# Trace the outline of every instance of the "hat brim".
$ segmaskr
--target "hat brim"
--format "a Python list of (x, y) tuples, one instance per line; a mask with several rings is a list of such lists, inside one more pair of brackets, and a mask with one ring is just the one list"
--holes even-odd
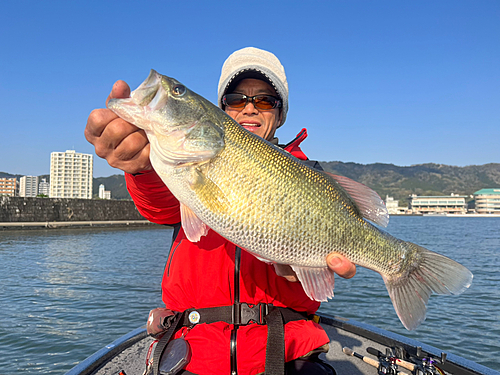
[(225, 90), (223, 95), (230, 93), (232, 93), (240, 82), (245, 79), (256, 79), (261, 80), (269, 84), (274, 90), (279, 99), (282, 99), (278, 91), (271, 80), (263, 73), (261, 71), (253, 69), (246, 69), (248, 70), (243, 70), (236, 74), (229, 84), (227, 86)]

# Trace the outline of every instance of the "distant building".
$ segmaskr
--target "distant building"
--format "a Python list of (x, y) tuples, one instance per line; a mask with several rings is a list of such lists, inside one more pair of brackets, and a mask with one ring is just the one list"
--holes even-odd
[(38, 176), (24, 176), (20, 178), (19, 189), (19, 196), (22, 197), (35, 197), (37, 196), (38, 180)]
[(50, 191), (49, 196), (52, 198), (73, 198), (92, 199), (93, 162), (93, 156), (89, 154), (78, 153), (73, 150), (68, 150), (65, 152), (51, 152), (50, 180)]
[(473, 194), (475, 199), (475, 209), (478, 214), (500, 214), (500, 188), (488, 188), (486, 189), (482, 189), (478, 191)]
[(452, 194), (449, 196), (418, 196), (414, 195), (410, 196), (410, 208), (413, 214), (465, 214), (467, 211), (467, 206), (465, 202), (467, 196), (463, 196)]
[(50, 192), (50, 185), (46, 180), (45, 178), (42, 178), (41, 182), (39, 183), (38, 192), (39, 195), (44, 195), (49, 196)]
[(0, 195), (12, 196), (16, 196), (17, 184), (17, 179), (15, 178), (0, 178)]
[(102, 199), (111, 199), (111, 191), (107, 191), (105, 190), (105, 186), (106, 185), (102, 184), (99, 187), (99, 198)]
[(394, 198), (387, 195), (386, 196), (385, 204), (389, 214), (405, 214), (406, 212), (406, 208), (404, 207), (399, 207), (399, 200), (394, 200)]

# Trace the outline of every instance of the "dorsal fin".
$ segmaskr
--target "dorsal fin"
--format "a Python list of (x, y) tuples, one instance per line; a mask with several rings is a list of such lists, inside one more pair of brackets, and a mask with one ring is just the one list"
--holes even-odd
[(183, 229), (189, 241), (194, 242), (199, 242), (200, 238), (208, 233), (208, 229), (206, 225), (198, 218), (190, 208), (181, 203), (180, 205), (181, 219)]
[(376, 192), (365, 185), (346, 177), (332, 174), (328, 172), (323, 172), (331, 177), (342, 186), (354, 201), (360, 212), (363, 217), (383, 227), (387, 227), (389, 220), (389, 215), (386, 207), (383, 201)]

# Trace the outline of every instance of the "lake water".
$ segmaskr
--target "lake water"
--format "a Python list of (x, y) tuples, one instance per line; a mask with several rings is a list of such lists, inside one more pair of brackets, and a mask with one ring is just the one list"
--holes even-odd
[[(156, 226), (154, 229), (82, 229), (15, 231), (0, 232), (0, 374), (63, 374), (85, 358), (122, 335), (145, 323), (150, 309), (161, 305), (160, 282), (171, 239), (172, 229)], [(335, 299), (321, 306), (320, 312), (351, 318), (408, 336), (500, 371), (500, 218), (396, 217), (392, 217), (387, 230), (397, 237), (414, 242), (455, 259), (469, 268), (474, 274), (474, 281), (470, 289), (460, 296), (433, 296), (430, 301), (427, 319), (415, 332), (407, 332), (397, 318), (381, 278), (377, 273), (358, 267), (358, 274), (351, 280), (336, 279)]]

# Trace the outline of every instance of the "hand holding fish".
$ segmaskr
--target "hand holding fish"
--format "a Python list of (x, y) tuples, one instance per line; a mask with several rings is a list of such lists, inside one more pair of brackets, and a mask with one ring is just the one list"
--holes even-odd
[(428, 300), (432, 294), (460, 294), (471, 285), (473, 275), (467, 268), (446, 257), (409, 242), (395, 238), (369, 222), (387, 227), (389, 217), (386, 207), (378, 195), (366, 186), (345, 177), (319, 172), (302, 163), (289, 154), (247, 130), (221, 110), (174, 79), (152, 71), (146, 80), (126, 99), (112, 99), (107, 106), (124, 119), (144, 129), (151, 143), (151, 164), (173, 195), (179, 200), (182, 226), (187, 238), (194, 243), (207, 234), (209, 227), (228, 240), (265, 261), (291, 266), (308, 296), (315, 301), (326, 301), (333, 296), (334, 280), (330, 266), (334, 264), (332, 254), (339, 253), (355, 264), (377, 271), (381, 274), (400, 320), (408, 330), (416, 329), (425, 318)]
[[(119, 117), (109, 109), (95, 109), (89, 116), (85, 130), (85, 136), (88, 141), (95, 146), (95, 151), (98, 156), (107, 160), (110, 166), (120, 169), (128, 173), (136, 173), (142, 171), (151, 169), (151, 165), (149, 159), (149, 142), (144, 131), (124, 120)], [(118, 81), (114, 84), (110, 94), (106, 101), (106, 105), (110, 99), (128, 98), (130, 95), (130, 87), (123, 81)]]
[[(346, 279), (350, 279), (354, 276), (356, 272), (356, 268), (355, 264), (351, 262), (346, 258), (340, 254), (334, 253), (330, 253), (326, 258), (328, 266), (331, 270), (341, 277)], [(273, 264), (277, 275), (284, 277), (289, 281), (294, 282), (299, 281), (297, 275), (293, 270), (291, 266), (282, 264)]]
[[(85, 130), (86, 139), (95, 146), (96, 154), (100, 157), (106, 159), (111, 166), (132, 174), (143, 171), (152, 169), (149, 158), (150, 145), (144, 131), (119, 117), (113, 111), (106, 109), (94, 109), (89, 116)], [(349, 279), (356, 274), (356, 266), (342, 255), (333, 253), (327, 256), (327, 263), (330, 269), (341, 277)], [(110, 99), (122, 99), (130, 97), (130, 88), (126, 82), (119, 80), (114, 84), (111, 92), (106, 101), (106, 106)], [(293, 282), (298, 281), (297, 276), (290, 266), (286, 265), (276, 264), (275, 269), (277, 274)]]

